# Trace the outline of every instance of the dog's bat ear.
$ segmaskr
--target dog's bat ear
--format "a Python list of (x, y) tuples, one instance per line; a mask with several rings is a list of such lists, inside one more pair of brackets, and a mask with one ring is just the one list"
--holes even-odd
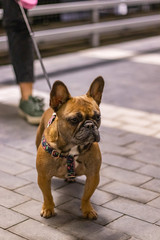
[(52, 89), (50, 93), (50, 108), (51, 106), (56, 113), (60, 107), (71, 98), (71, 96), (66, 86), (63, 82), (59, 81), (57, 81), (53, 84)]
[(89, 89), (89, 90), (86, 95), (89, 97), (91, 97), (95, 100), (98, 105), (100, 104), (102, 96), (104, 85), (104, 79), (100, 76), (96, 78), (92, 83)]

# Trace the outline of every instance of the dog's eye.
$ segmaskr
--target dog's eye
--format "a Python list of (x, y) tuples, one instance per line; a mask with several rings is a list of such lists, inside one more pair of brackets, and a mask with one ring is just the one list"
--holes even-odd
[(97, 114), (99, 115), (95, 115), (95, 119), (96, 121), (100, 121), (101, 119), (101, 115)]
[(70, 121), (72, 124), (76, 124), (79, 123), (79, 119), (75, 117), (75, 118), (70, 119)]

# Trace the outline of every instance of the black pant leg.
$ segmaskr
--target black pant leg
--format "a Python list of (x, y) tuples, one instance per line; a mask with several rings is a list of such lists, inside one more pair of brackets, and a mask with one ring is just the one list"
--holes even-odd
[(32, 40), (29, 34), (24, 21), (19, 7), (17, 3), (13, 0), (3, 0), (2, 2), (3, 10), (4, 8), (3, 24), (6, 30), (8, 38), (9, 47), (11, 59), (12, 64), (15, 72), (17, 83), (26, 82), (32, 82), (34, 81), (33, 66), (33, 61), (34, 57)]

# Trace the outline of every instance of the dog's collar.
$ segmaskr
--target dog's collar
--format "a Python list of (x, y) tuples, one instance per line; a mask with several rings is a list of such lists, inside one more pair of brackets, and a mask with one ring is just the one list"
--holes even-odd
[[(70, 182), (74, 182), (75, 180), (75, 163), (74, 158), (78, 155), (73, 155), (67, 154), (69, 155), (64, 155), (60, 153), (49, 145), (49, 144), (46, 140), (44, 134), (42, 137), (42, 141), (41, 141), (43, 149), (53, 157), (56, 158), (66, 158), (67, 160), (67, 176), (66, 181)], [(53, 113), (52, 116), (49, 121), (47, 127), (48, 127), (52, 124), (56, 117), (56, 113)]]

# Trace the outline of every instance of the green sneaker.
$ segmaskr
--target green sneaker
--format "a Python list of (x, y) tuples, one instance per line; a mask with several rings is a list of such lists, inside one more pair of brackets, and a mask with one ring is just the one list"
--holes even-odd
[(22, 100), (21, 98), (19, 105), (19, 112), (20, 116), (21, 116), (27, 120), (30, 124), (39, 124), (41, 119), (41, 117), (44, 111), (43, 108), (44, 106), (43, 99), (38, 97), (29, 96), (28, 100)]

